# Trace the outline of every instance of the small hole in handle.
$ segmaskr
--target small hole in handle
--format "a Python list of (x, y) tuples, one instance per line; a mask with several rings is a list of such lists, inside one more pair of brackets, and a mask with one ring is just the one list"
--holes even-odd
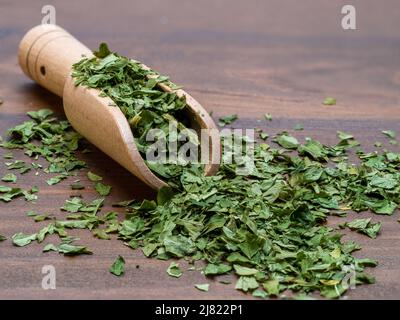
[(46, 71), (45, 66), (41, 66), (40, 69), (41, 74), (44, 76), (46, 75)]

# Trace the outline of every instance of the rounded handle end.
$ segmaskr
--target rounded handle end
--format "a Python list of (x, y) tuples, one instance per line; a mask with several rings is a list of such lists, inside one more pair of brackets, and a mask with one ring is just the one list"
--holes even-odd
[(66, 80), (70, 73), (72, 64), (79, 61), (83, 55), (89, 56), (92, 54), (90, 50), (62, 28), (58, 26), (49, 24), (42, 24), (29, 30), (20, 42), (18, 56), (19, 63), (21, 68), (26, 75), (44, 87), (61, 97)]

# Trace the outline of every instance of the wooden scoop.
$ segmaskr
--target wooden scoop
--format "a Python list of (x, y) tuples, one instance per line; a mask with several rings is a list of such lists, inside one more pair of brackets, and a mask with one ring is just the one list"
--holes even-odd
[[(99, 90), (74, 85), (74, 80), (71, 76), (71, 68), (73, 64), (81, 60), (83, 56), (92, 57), (92, 52), (84, 45), (63, 29), (54, 25), (44, 24), (32, 28), (23, 38), (19, 47), (19, 64), (26, 75), (55, 94), (63, 98), (64, 109), (67, 117), (72, 126), (84, 137), (152, 188), (159, 189), (167, 184), (159, 178), (148, 168), (136, 147), (134, 138), (127, 120), (121, 111), (109, 97), (99, 97)], [(214, 175), (218, 169), (221, 155), (220, 139), (216, 125), (203, 107), (185, 91), (180, 89), (175, 91), (179, 97), (185, 96), (187, 104), (186, 116), (190, 119), (193, 128), (197, 130), (202, 129), (208, 144), (208, 150), (200, 150), (206, 154), (205, 175)], [(164, 91), (173, 91), (166, 85), (161, 83), (159, 87)]]

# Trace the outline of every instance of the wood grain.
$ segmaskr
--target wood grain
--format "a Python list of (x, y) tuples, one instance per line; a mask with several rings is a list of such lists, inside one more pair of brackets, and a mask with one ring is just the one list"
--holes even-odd
[[(296, 123), (303, 122), (305, 130), (294, 134), (301, 139), (309, 135), (325, 143), (336, 143), (336, 130), (351, 131), (368, 151), (375, 141), (383, 141), (384, 147), (399, 151), (399, 147), (390, 146), (379, 131), (386, 129), (400, 130), (400, 7), (395, 0), (379, 1), (352, 1), (357, 10), (357, 31), (343, 31), (340, 26), (340, 8), (346, 1), (303, 1), (287, 0), (235, 2), (226, 0), (189, 2), (152, 0), (146, 1), (102, 1), (51, 2), (56, 8), (58, 24), (64, 27), (92, 49), (104, 40), (112, 49), (139, 60), (172, 78), (200, 101), (208, 111), (212, 111), (215, 119), (222, 115), (237, 113), (241, 119), (234, 127), (263, 127), (271, 136), (281, 130), (291, 130)], [(170, 262), (147, 259), (138, 251), (132, 251), (116, 240), (104, 241), (95, 239), (86, 231), (74, 231), (94, 252), (93, 256), (68, 258), (52, 253), (41, 253), (42, 246), (35, 244), (22, 248), (13, 247), (10, 241), (0, 242), (0, 298), (37, 298), (41, 299), (80, 298), (204, 299), (209, 298), (219, 299), (252, 298), (233, 289), (233, 285), (224, 285), (212, 281), (210, 292), (202, 293), (193, 288), (193, 284), (205, 282), (199, 272), (186, 272), (179, 280), (168, 277), (165, 271)], [(61, 100), (33, 83), (20, 71), (17, 62), (18, 43), (26, 31), (42, 20), (40, 2), (3, 0), (0, 4), (0, 96), (4, 101), (0, 108), (0, 130), (3, 137), (7, 128), (27, 119), (24, 112), (50, 106), (58, 115), (63, 115)], [(375, 240), (347, 231), (344, 239), (354, 239), (364, 246), (357, 256), (377, 259), (380, 264), (369, 272), (377, 278), (377, 284), (358, 287), (348, 293), (348, 299), (400, 299), (400, 227), (397, 212), (391, 217), (381, 217), (369, 213), (351, 214), (347, 219), (370, 216), (383, 224), (380, 236)], [(46, 185), (47, 176), (30, 172), (20, 179), (20, 187), (40, 186), (39, 200), (35, 206), (19, 199), (8, 204), (0, 203), (0, 233), (9, 236), (17, 232), (36, 232), (41, 223), (34, 224), (24, 213), (31, 209), (63, 216), (58, 209), (70, 195), (69, 180), (52, 187)], [(103, 210), (111, 210), (110, 203), (133, 198), (152, 198), (153, 191), (98, 150), (83, 156), (93, 171), (103, 176), (106, 183), (114, 186)], [(41, 287), (41, 267), (46, 264), (55, 265), (57, 272), (57, 290), (44, 291)], [(119, 253), (127, 260), (126, 275), (116, 279), (107, 269)], [(88, 201), (96, 196), (92, 185), (81, 172), (80, 178), (89, 188), (82, 193)], [(322, 106), (321, 102), (327, 96), (338, 98), (337, 106)], [(273, 121), (267, 123), (261, 119), (265, 112), (273, 113)], [(0, 176), (7, 172), (4, 164), (0, 164)], [(329, 224), (335, 225), (342, 219), (329, 219)], [(15, 157), (23, 159), (23, 155), (17, 152)]]

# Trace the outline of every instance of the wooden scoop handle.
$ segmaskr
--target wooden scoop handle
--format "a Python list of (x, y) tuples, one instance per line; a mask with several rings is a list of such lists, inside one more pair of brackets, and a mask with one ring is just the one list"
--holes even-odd
[(20, 66), (27, 76), (55, 94), (61, 97), (63, 96), (63, 91), (66, 81), (70, 74), (72, 65), (82, 59), (84, 55), (88, 57), (92, 56), (92, 52), (84, 45), (62, 28), (55, 25), (44, 24), (32, 28), (24, 37), (20, 43), (18, 57)]

